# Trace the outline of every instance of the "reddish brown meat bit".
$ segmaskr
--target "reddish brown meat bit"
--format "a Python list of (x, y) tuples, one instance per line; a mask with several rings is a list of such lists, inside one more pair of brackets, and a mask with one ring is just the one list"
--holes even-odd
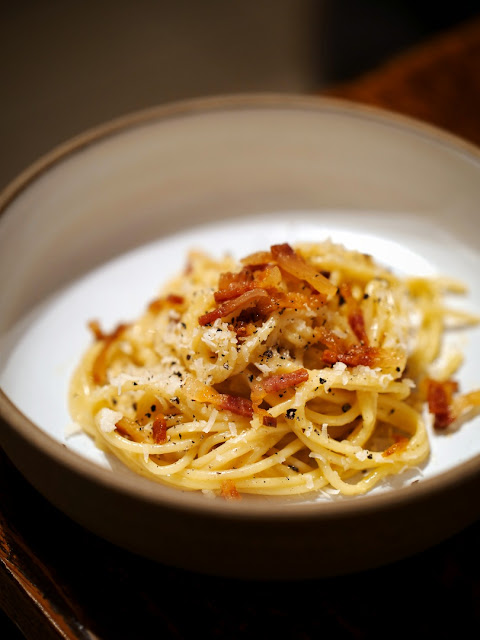
[(382, 454), (383, 457), (387, 457), (394, 454), (394, 453), (398, 453), (405, 449), (409, 441), (407, 437), (399, 436), (393, 444), (388, 447)]
[(322, 356), (323, 361), (328, 364), (335, 364), (336, 362), (340, 362), (352, 367), (360, 365), (371, 367), (377, 363), (380, 356), (380, 350), (375, 347), (370, 347), (358, 344), (342, 352), (337, 352), (336, 350), (328, 349), (324, 350)]
[(251, 283), (253, 280), (253, 273), (251, 269), (247, 267), (243, 267), (239, 272), (225, 272), (220, 274), (218, 284), (218, 289), (221, 290), (227, 289), (231, 287), (245, 285)]
[(228, 272), (220, 275), (218, 286), (218, 291), (214, 293), (215, 302), (220, 303), (238, 297), (246, 292), (256, 288), (259, 289), (276, 288), (280, 285), (282, 278), (280, 270), (277, 266), (265, 265), (262, 264), (256, 267), (244, 267), (240, 272), (236, 273)]
[(349, 314), (348, 318), (350, 326), (352, 330), (362, 345), (368, 346), (368, 337), (366, 331), (364, 317), (361, 308), (357, 308)]
[(264, 415), (262, 421), (264, 426), (272, 427), (276, 427), (277, 425), (277, 420), (275, 417), (268, 415)]
[(258, 301), (257, 306), (259, 310), (264, 317), (275, 311), (279, 311), (285, 309), (298, 309), (306, 307), (317, 312), (325, 302), (325, 297), (319, 294), (310, 294), (290, 292), (290, 294), (275, 290), (270, 292), (270, 299), (262, 299)]
[(458, 389), (458, 383), (452, 380), (448, 380), (442, 382), (431, 379), (426, 379), (427, 389), (427, 399), (429, 411), (434, 415), (434, 428), (440, 430), (445, 429), (454, 421), (455, 417), (452, 411), (452, 403), (453, 395)]
[(358, 303), (355, 299), (352, 294), (350, 285), (347, 283), (343, 283), (340, 287), (340, 294), (347, 304), (348, 310), (348, 319), (350, 327), (357, 338), (362, 345), (368, 345), (368, 337), (366, 331), (363, 313)]
[(153, 439), (156, 444), (163, 444), (167, 442), (167, 423), (163, 415), (159, 415), (154, 421), (152, 427), (152, 433)]
[(238, 297), (243, 294), (255, 288), (255, 283), (249, 282), (250, 283), (234, 284), (231, 285), (227, 288), (221, 289), (214, 293), (214, 298), (217, 303), (221, 303)]
[(254, 327), (251, 323), (241, 321), (233, 325), (229, 325), (229, 329), (236, 333), (237, 339), (241, 339), (245, 338), (253, 333)]
[(286, 272), (301, 280), (305, 280), (316, 291), (330, 298), (337, 293), (337, 287), (334, 285), (311, 265), (306, 262), (301, 255), (295, 252), (289, 244), (272, 245), (271, 252), (278, 265)]
[(225, 499), (230, 500), (238, 500), (242, 498), (236, 487), (234, 481), (230, 479), (222, 480), (221, 487), (221, 494)]
[(227, 394), (219, 394), (220, 400), (217, 406), (221, 409), (228, 410), (235, 414), (243, 416), (251, 419), (253, 415), (253, 407), (250, 399), (239, 396), (235, 396)]
[(157, 313), (166, 307), (175, 307), (182, 306), (185, 301), (183, 296), (171, 293), (164, 297), (158, 298), (152, 301), (148, 306), (148, 311), (155, 313)]
[(344, 351), (345, 347), (344, 340), (328, 329), (324, 327), (320, 326), (315, 329), (315, 335), (317, 340), (324, 346), (333, 351), (338, 352)]
[(228, 300), (215, 309), (200, 316), (198, 320), (200, 325), (204, 326), (208, 324), (212, 324), (216, 319), (226, 317), (235, 312), (254, 306), (257, 300), (261, 298), (267, 298), (268, 294), (265, 290), (256, 288), (246, 292), (243, 294), (231, 300)]
[(253, 404), (259, 406), (266, 395), (293, 387), (308, 380), (309, 375), (307, 369), (302, 368), (295, 371), (281, 374), (272, 375), (260, 381), (256, 381), (252, 386), (251, 397)]
[(250, 418), (253, 416), (253, 408), (250, 399), (239, 396), (236, 396), (224, 393), (220, 393), (212, 387), (205, 385), (197, 390), (194, 395), (195, 401), (211, 404), (220, 409), (228, 410), (235, 414)]

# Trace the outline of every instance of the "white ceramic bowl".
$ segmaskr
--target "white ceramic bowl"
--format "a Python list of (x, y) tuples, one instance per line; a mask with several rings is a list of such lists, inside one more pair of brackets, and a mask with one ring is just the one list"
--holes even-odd
[[(443, 273), (464, 279), (471, 289), (462, 306), (480, 311), (480, 240), (478, 232), (480, 192), (480, 154), (478, 149), (439, 130), (399, 116), (335, 100), (294, 96), (246, 95), (183, 102), (128, 116), (82, 135), (43, 158), (6, 189), (0, 200), (0, 269), (2, 288), (0, 319), (1, 445), (21, 472), (50, 501), (86, 528), (118, 545), (164, 563), (215, 574), (254, 578), (316, 577), (343, 574), (388, 563), (431, 546), (463, 528), (480, 516), (480, 426), (478, 418), (447, 437), (432, 436), (432, 457), (420, 473), (406, 474), (364, 496), (352, 499), (336, 498), (211, 500), (200, 494), (178, 491), (138, 477), (102, 456), (86, 436), (68, 437), (67, 389), (70, 375), (89, 339), (85, 322), (96, 316), (106, 326), (134, 319), (168, 276), (182, 267), (186, 251), (194, 244), (219, 255), (227, 250), (239, 255), (271, 243), (330, 237), (367, 251), (401, 271), (424, 274)], [(480, 333), (476, 330), (468, 333), (461, 379), (462, 388), (480, 387), (477, 363), (480, 356)]]

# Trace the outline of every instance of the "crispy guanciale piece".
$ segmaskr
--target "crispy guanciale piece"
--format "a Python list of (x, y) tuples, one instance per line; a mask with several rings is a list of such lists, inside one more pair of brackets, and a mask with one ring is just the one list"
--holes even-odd
[(328, 364), (335, 364), (337, 361), (353, 367), (360, 365), (371, 367), (375, 366), (381, 356), (381, 349), (357, 344), (342, 352), (338, 352), (331, 349), (325, 349), (322, 354), (323, 361)]
[(429, 411), (434, 415), (434, 428), (440, 430), (447, 428), (453, 422), (456, 417), (452, 410), (452, 405), (453, 395), (458, 389), (458, 383), (452, 380), (449, 380), (440, 382), (429, 378), (426, 380), (427, 390), (427, 399)]
[(219, 394), (221, 399), (217, 406), (222, 409), (228, 410), (235, 414), (250, 418), (253, 416), (253, 409), (251, 401), (247, 398), (239, 396), (235, 396), (228, 394)]
[(221, 274), (218, 285), (218, 289), (214, 294), (215, 302), (220, 303), (235, 298), (246, 292), (256, 288), (263, 289), (274, 289), (280, 285), (282, 280), (282, 275), (279, 268), (275, 265), (262, 264), (258, 265), (245, 266), (241, 271), (236, 273), (228, 272)]
[(315, 337), (318, 342), (326, 347), (321, 356), (323, 360), (326, 364), (333, 364), (340, 362), (352, 367), (360, 365), (372, 367), (375, 366), (383, 366), (400, 372), (400, 367), (404, 367), (404, 353), (399, 349), (390, 349), (368, 346), (368, 344), (357, 343), (352, 345), (329, 330), (323, 327), (317, 327), (315, 330)]
[(235, 333), (238, 339), (243, 339), (253, 334), (255, 330), (255, 326), (252, 322), (244, 321), (237, 319), (234, 324), (229, 324), (229, 329)]
[(250, 399), (239, 396), (235, 396), (228, 394), (217, 392), (213, 387), (205, 386), (204, 387), (196, 391), (194, 399), (197, 401), (212, 404), (219, 409), (223, 409), (228, 410), (235, 414), (250, 418), (253, 416), (253, 408)]
[(226, 499), (232, 499), (236, 500), (241, 499), (240, 493), (238, 491), (233, 480), (227, 479), (222, 481), (221, 486), (221, 495)]
[(301, 280), (305, 280), (316, 291), (324, 295), (329, 299), (335, 295), (337, 291), (337, 287), (330, 282), (325, 276), (304, 260), (302, 256), (295, 252), (289, 244), (274, 245), (271, 248), (271, 254), (281, 269)]
[(368, 337), (366, 331), (364, 318), (362, 310), (359, 307), (350, 312), (348, 318), (350, 327), (362, 345), (368, 346), (369, 342)]
[(317, 340), (324, 346), (328, 349), (335, 352), (340, 352), (346, 350), (345, 341), (332, 331), (322, 326), (320, 326), (315, 329), (314, 335)]
[(173, 308), (181, 306), (184, 304), (185, 300), (183, 296), (175, 294), (168, 294), (167, 296), (158, 298), (152, 301), (148, 306), (148, 310), (152, 312), (157, 313), (166, 307), (171, 307)]
[(162, 444), (167, 442), (167, 423), (165, 418), (163, 415), (159, 415), (154, 421), (152, 427), (152, 435), (153, 439), (156, 444)]
[(229, 300), (237, 298), (247, 292), (255, 288), (256, 288), (256, 283), (252, 281), (251, 282), (239, 283), (234, 283), (230, 285), (226, 288), (220, 289), (214, 293), (214, 298), (217, 303), (221, 303)]
[(260, 381), (256, 381), (252, 386), (251, 395), (251, 399), (254, 406), (259, 406), (264, 398), (270, 393), (273, 393), (284, 390), (302, 383), (309, 379), (308, 369), (302, 368), (295, 371), (281, 374), (277, 374), (269, 376)]
[[(233, 298), (250, 289), (255, 288), (253, 271), (245, 266), (243, 269), (238, 272), (225, 272), (220, 274), (218, 282), (218, 289), (214, 296), (217, 302)], [(220, 299), (217, 300), (217, 295), (219, 294)]]
[(263, 289), (255, 288), (235, 298), (228, 300), (215, 309), (200, 316), (198, 320), (200, 325), (204, 326), (208, 324), (212, 324), (216, 319), (226, 317), (235, 312), (238, 312), (252, 306), (261, 298), (268, 298), (268, 293)]
[(348, 310), (348, 318), (349, 324), (353, 332), (361, 344), (367, 346), (369, 343), (366, 331), (363, 313), (357, 301), (352, 294), (350, 285), (347, 283), (342, 283), (340, 286), (340, 294), (346, 302)]
[(247, 284), (253, 281), (254, 277), (253, 269), (248, 266), (244, 266), (240, 271), (230, 272), (224, 272), (220, 274), (218, 282), (218, 290), (227, 289), (233, 286), (238, 285), (242, 285)]
[(128, 328), (129, 324), (120, 324), (109, 334), (105, 334), (100, 328), (99, 324), (95, 321), (91, 321), (88, 326), (94, 334), (95, 338), (99, 341), (103, 341), (103, 345), (95, 359), (92, 368), (92, 375), (94, 382), (98, 385), (105, 385), (107, 377), (106, 373), (108, 366), (108, 357), (111, 346), (120, 338), (124, 331)]
[(382, 456), (387, 457), (395, 453), (397, 453), (405, 449), (409, 441), (407, 437), (398, 437), (396, 441), (385, 450), (383, 451)]
[(325, 297), (320, 294), (314, 293), (307, 294), (302, 292), (291, 292), (287, 293), (280, 291), (274, 290), (269, 292), (270, 295), (268, 299), (264, 298), (258, 301), (256, 306), (262, 317), (266, 317), (272, 313), (284, 309), (298, 309), (307, 307), (312, 310), (319, 310), (321, 306), (325, 303)]
[(132, 440), (136, 442), (142, 442), (146, 439), (143, 434), (139, 429), (139, 425), (135, 422), (125, 417), (123, 417), (116, 423), (115, 427), (119, 434)]

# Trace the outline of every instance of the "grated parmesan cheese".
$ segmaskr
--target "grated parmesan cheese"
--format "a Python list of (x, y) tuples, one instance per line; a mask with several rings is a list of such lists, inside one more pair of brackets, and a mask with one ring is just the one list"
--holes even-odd
[(123, 414), (119, 412), (110, 409), (104, 406), (98, 413), (96, 417), (97, 422), (99, 427), (102, 431), (106, 433), (114, 431), (116, 427), (116, 423), (123, 418)]
[(355, 453), (355, 456), (358, 460), (363, 461), (367, 459), (369, 451), (362, 449)]
[(307, 489), (312, 490), (314, 489), (314, 482), (312, 476), (308, 474), (305, 475), (305, 480), (307, 488)]
[(212, 410), (208, 420), (204, 428), (203, 427), (203, 432), (208, 433), (214, 425), (216, 419), (218, 415), (218, 410), (214, 408)]

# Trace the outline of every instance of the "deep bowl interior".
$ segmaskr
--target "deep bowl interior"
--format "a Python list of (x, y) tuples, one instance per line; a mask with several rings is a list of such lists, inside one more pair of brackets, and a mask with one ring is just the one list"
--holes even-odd
[[(420, 521), (421, 505), (432, 500), (432, 524), (439, 495), (478, 481), (480, 445), (476, 423), (435, 448), (435, 464), (415, 486), (408, 480), (360, 500), (245, 500), (236, 506), (156, 485), (107, 463), (89, 446), (67, 438), (66, 390), (70, 373), (87, 341), (86, 322), (97, 310), (107, 324), (134, 318), (168, 275), (181, 266), (186, 251), (193, 243), (215, 253), (229, 251), (240, 255), (273, 241), (320, 240), (328, 235), (377, 254), (393, 267), (412, 273), (443, 273), (464, 279), (469, 287), (466, 308), (480, 309), (478, 210), (480, 199), (480, 156), (475, 148), (435, 129), (392, 115), (332, 100), (267, 96), (242, 96), (181, 103), (134, 115), (78, 137), (28, 169), (3, 195), (0, 228), (0, 271), (3, 289), (0, 313), (2, 408), (2, 444), (16, 465), (39, 490), (74, 518), (108, 539), (152, 557), (171, 562), (129, 526), (118, 532), (125, 503), (150, 524), (170, 513), (169, 541), (194, 518), (200, 539), (211, 540), (212, 521), (219, 527), (214, 541), (237, 541), (252, 526), (260, 527), (255, 550), (250, 543), (243, 547), (264, 571), (274, 570), (260, 555), (275, 523), (306, 535), (303, 574), (332, 573), (333, 566), (308, 563), (308, 550), (316, 536), (305, 533), (307, 525), (319, 536), (329, 522), (329, 545), (340, 522), (363, 523), (368, 537), (367, 519), (375, 512), (379, 528), (387, 528), (409, 509)], [(402, 547), (395, 536), (395, 545), (357, 559), (348, 552), (345, 563), (336, 564), (338, 572), (391, 559), (440, 539), (479, 514), (466, 507), (458, 509), (458, 518), (434, 532), (432, 526)], [(473, 355), (480, 355), (480, 335), (477, 330), (468, 335), (469, 354), (462, 372), (462, 385), (480, 387)], [(187, 556), (180, 565), (205, 569), (204, 563)], [(76, 497), (58, 480), (66, 476), (74, 484)], [(231, 561), (230, 574), (242, 573), (240, 559)], [(87, 502), (95, 492), (98, 508), (88, 511)], [(287, 543), (282, 533), (275, 542), (279, 553)], [(101, 510), (109, 500), (108, 523)]]

